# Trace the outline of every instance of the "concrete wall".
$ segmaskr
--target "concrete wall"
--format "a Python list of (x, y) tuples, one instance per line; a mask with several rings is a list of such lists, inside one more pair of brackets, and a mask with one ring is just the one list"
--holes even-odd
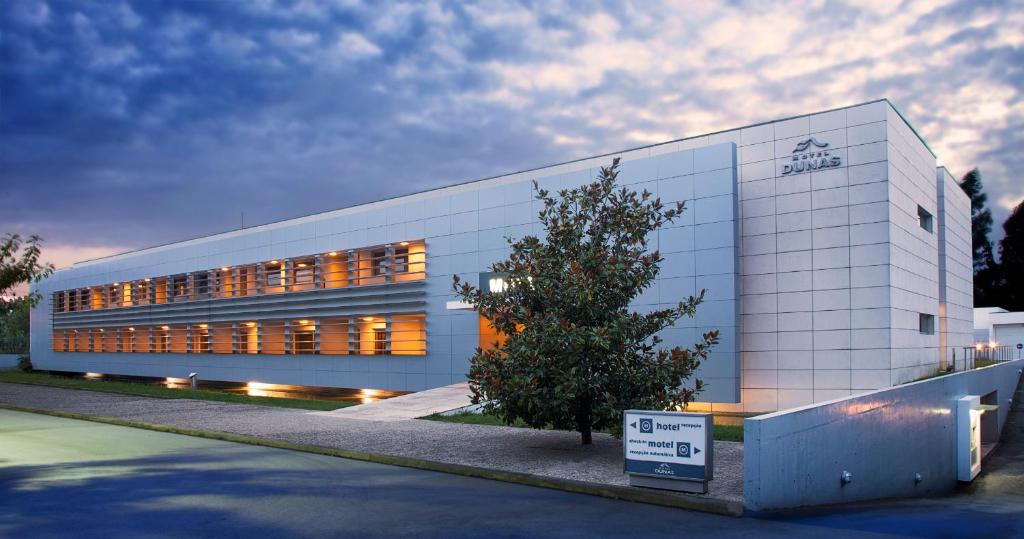
[[(931, 379), (805, 407), (749, 418), (744, 421), (744, 505), (751, 510), (765, 510), (883, 498), (934, 495), (950, 491), (956, 484), (955, 400), (964, 395), (984, 395), (997, 391), (999, 430), (1004, 425), (1009, 411), (1009, 403), (1019, 379), (1024, 360), (1017, 361)], [(839, 477), (843, 471), (852, 472), (853, 482), (842, 486)], [(914, 483), (915, 473), (921, 473), (923, 481)]]
[(973, 346), (973, 265), (972, 256), (971, 205), (969, 197), (965, 194), (951, 173), (944, 167), (939, 167), (936, 172), (937, 177), (939, 213), (937, 217), (939, 241), (940, 325), (940, 357), (945, 365), (953, 365), (954, 358), (962, 359), (964, 355), (963, 348)]

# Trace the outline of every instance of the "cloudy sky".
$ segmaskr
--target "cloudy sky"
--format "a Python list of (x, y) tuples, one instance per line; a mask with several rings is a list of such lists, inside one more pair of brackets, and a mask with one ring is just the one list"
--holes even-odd
[(9, 0), (0, 3), (0, 232), (38, 233), (45, 237), (49, 258), (61, 265), (83, 258), (237, 228), (243, 215), (246, 225), (302, 215), (515, 170), (884, 97), (894, 100), (957, 176), (978, 165), (999, 223), (1024, 194), (1024, 19), (1024, 3), (971, 0), (945, 2), (839, 1), (680, 3), (629, 2), (413, 3), (245, 0), (85, 2)]

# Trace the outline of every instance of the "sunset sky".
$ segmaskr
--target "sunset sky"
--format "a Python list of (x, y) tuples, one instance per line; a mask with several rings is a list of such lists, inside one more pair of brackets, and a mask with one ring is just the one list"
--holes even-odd
[(323, 1), (76, 2), (9, 0), (0, 3), (0, 231), (43, 235), (47, 258), (60, 265), (104, 254), (233, 229), (263, 223), (546, 164), (886, 97), (898, 106), (957, 177), (979, 166), (998, 228), (1010, 209), (1024, 197), (1024, 4), (1020, 2), (958, 1), (951, 2), (831, 1), (698, 3), (611, 2), (463, 3)]

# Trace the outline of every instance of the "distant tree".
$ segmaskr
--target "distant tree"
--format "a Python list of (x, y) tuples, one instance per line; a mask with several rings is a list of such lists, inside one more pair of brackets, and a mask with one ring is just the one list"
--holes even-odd
[(986, 306), (994, 306), (997, 299), (993, 293), (997, 278), (997, 270), (993, 252), (993, 246), (989, 238), (993, 222), (991, 211), (986, 207), (987, 197), (983, 189), (980, 170), (976, 168), (969, 172), (962, 178), (960, 185), (963, 190), (971, 199), (972, 250), (974, 281), (974, 305), (979, 307)]
[(39, 262), (41, 238), (34, 235), (25, 240), (18, 234), (6, 234), (0, 242), (0, 331), (7, 336), (23, 336), (28, 334), (28, 311), (40, 301), (41, 297), (38, 292), (30, 292), (19, 298), (15, 290), (21, 285), (35, 283), (50, 275), (54, 269), (53, 264)]
[(1016, 206), (1003, 225), (1005, 235), (999, 244), (1000, 259), (998, 269), (997, 294), (999, 298), (999, 306), (1011, 311), (1024, 311), (1024, 202)]
[(630, 302), (653, 283), (662, 259), (658, 251), (648, 252), (648, 238), (664, 224), (675, 220), (684, 209), (682, 203), (667, 208), (647, 191), (640, 193), (616, 186), (619, 159), (601, 169), (596, 182), (577, 188), (559, 191), (557, 198), (533, 184), (543, 208), (538, 215), (546, 237), (527, 236), (519, 240), (509, 239), (511, 255), (490, 268), (503, 276), (509, 288), (503, 292), (482, 291), (454, 277), (455, 291), (506, 338), (488, 350), (476, 349), (468, 375), (473, 401), (510, 424), (520, 420), (535, 428), (576, 429), (583, 444), (591, 444), (593, 429), (621, 430), (622, 412), (631, 408), (667, 410), (686, 406), (703, 387), (699, 380), (687, 383), (718, 337), (718, 331), (708, 331), (692, 350), (679, 347), (663, 350), (658, 333), (685, 316), (693, 316), (705, 292), (671, 307), (642, 313), (630, 311)]

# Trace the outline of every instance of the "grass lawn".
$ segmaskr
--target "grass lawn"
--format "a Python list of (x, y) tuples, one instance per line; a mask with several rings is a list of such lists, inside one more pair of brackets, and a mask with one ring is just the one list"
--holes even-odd
[(357, 404), (350, 401), (332, 401), (269, 397), (261, 397), (207, 390), (175, 389), (157, 385), (117, 381), (91, 380), (58, 376), (42, 373), (28, 373), (16, 370), (0, 371), (0, 382), (7, 382), (76, 389), (80, 389), (161, 398), (198, 399), (231, 403), (317, 410), (332, 410)]
[[(481, 425), (500, 426), (507, 426), (497, 417), (492, 415), (469, 413), (461, 413), (447, 416), (436, 414), (420, 418), (421, 419), (444, 422)], [(742, 425), (724, 425), (716, 424), (714, 427), (714, 439), (718, 441), (728, 441), (743, 442), (743, 429)], [(525, 424), (520, 421), (511, 426), (515, 427), (528, 428)]]

